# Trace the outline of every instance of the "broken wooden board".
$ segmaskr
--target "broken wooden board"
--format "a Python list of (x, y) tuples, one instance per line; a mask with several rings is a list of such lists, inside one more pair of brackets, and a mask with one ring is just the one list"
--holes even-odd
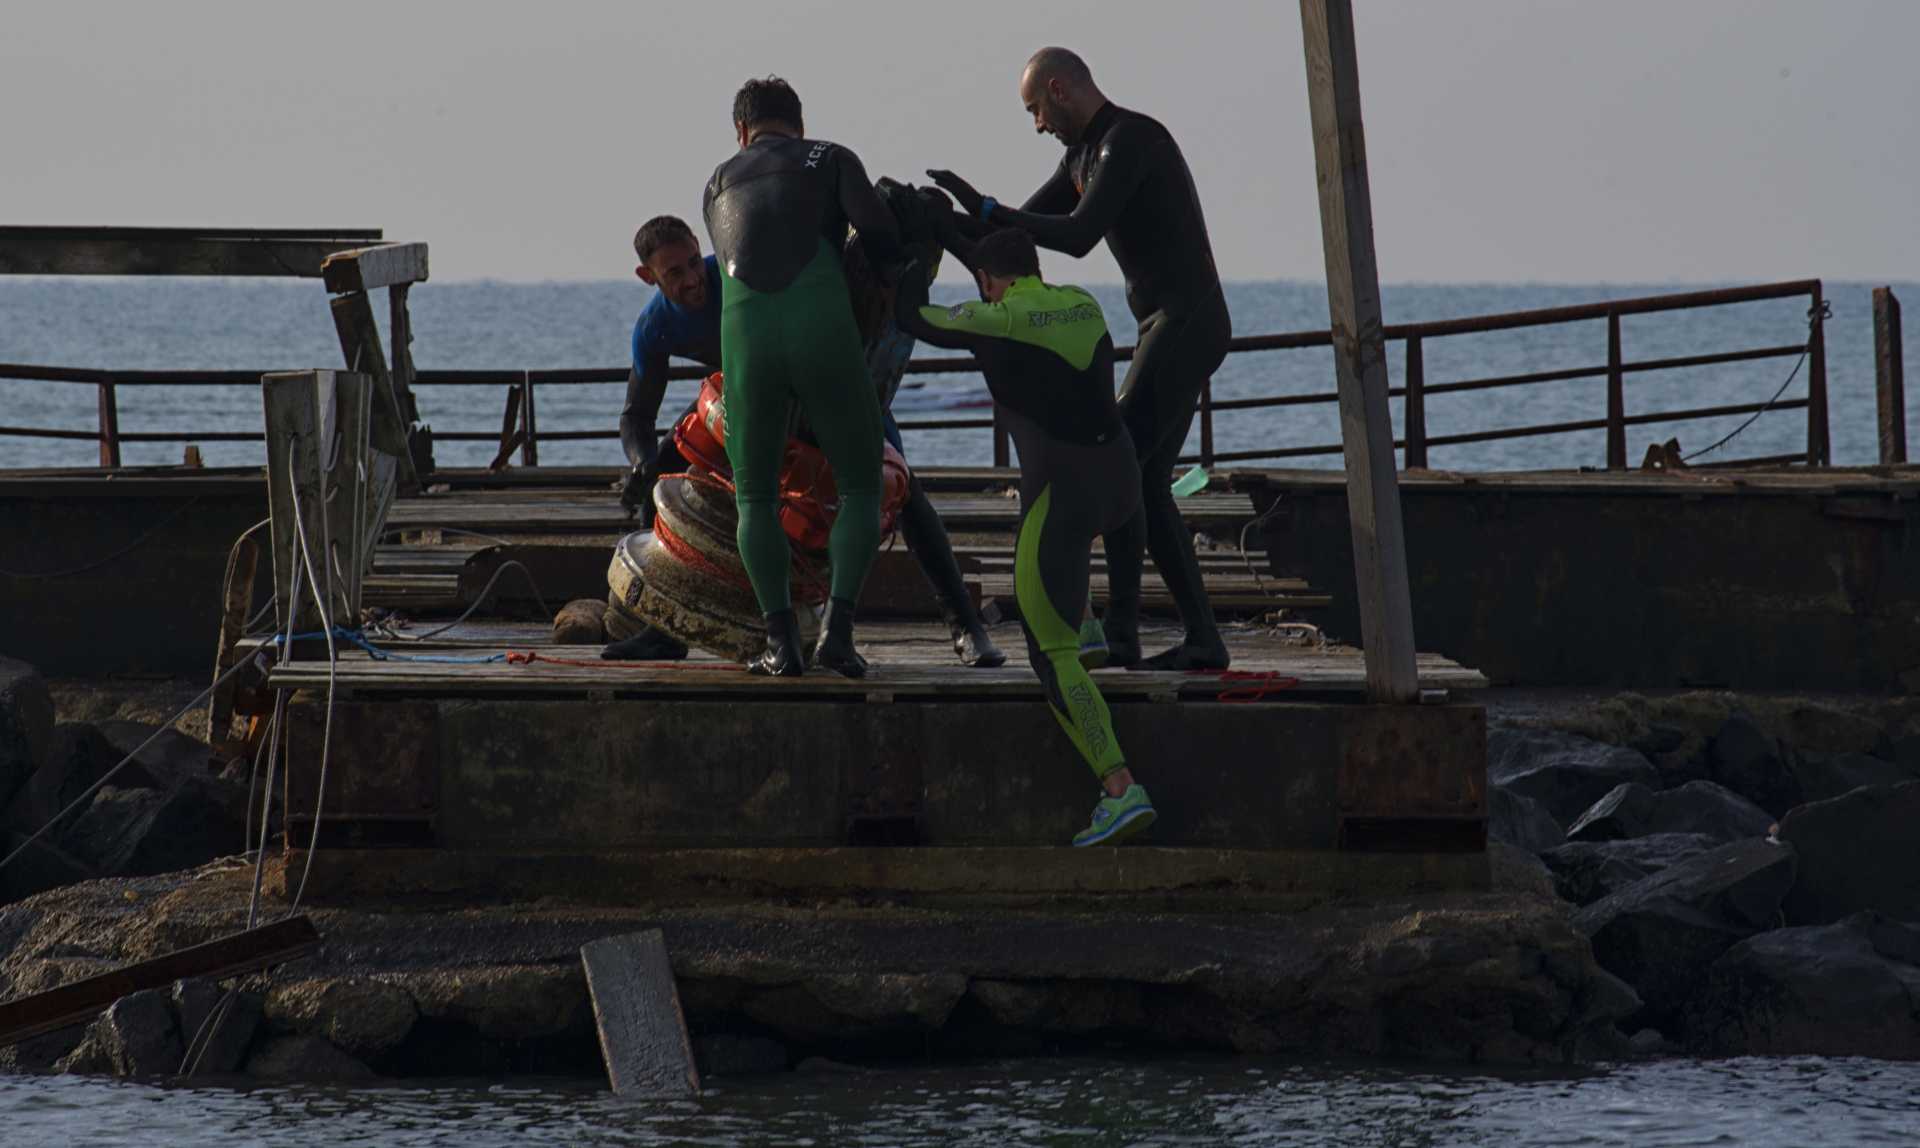
[(55, 988), (0, 1004), (0, 1047), (90, 1020), (123, 996), (190, 978), (219, 979), (284, 963), (319, 947), (320, 938), (309, 917), (299, 916), (227, 936)]
[(582, 947), (581, 955), (612, 1090), (622, 1096), (655, 1097), (698, 1095), (701, 1086), (661, 929), (594, 941)]

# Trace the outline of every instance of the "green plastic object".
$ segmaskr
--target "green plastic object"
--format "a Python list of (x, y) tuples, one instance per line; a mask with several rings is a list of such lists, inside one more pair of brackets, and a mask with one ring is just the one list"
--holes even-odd
[(1210, 477), (1205, 469), (1196, 465), (1173, 483), (1171, 489), (1175, 497), (1187, 497), (1198, 493), (1206, 487)]

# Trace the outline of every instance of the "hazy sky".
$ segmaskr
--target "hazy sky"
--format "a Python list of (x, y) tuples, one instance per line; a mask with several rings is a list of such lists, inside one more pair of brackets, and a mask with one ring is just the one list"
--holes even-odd
[[(1293, 3), (1133, 2), (654, 3), (14, 3), (0, 44), (0, 223), (385, 227), (390, 238), (429, 241), (436, 279), (596, 279), (631, 275), (631, 232), (647, 215), (673, 211), (696, 223), (704, 178), (731, 151), (730, 96), (746, 76), (779, 72), (803, 95), (810, 132), (852, 146), (874, 174), (917, 180), (926, 166), (951, 166), (1000, 199), (1022, 199), (1058, 162), (1059, 144), (1033, 132), (1015, 94), (1019, 69), (1034, 47), (1057, 42), (1082, 52), (1110, 97), (1162, 119), (1180, 140), (1201, 190), (1222, 272), (1232, 279), (1320, 278), (1322, 265), (1297, 8)], [(1380, 268), (1386, 281), (1683, 281), (1774, 278), (1911, 279), (1920, 276), (1920, 3), (1915, 0), (1355, 0)], [(1055, 276), (1090, 281), (1118, 278), (1105, 249)]]

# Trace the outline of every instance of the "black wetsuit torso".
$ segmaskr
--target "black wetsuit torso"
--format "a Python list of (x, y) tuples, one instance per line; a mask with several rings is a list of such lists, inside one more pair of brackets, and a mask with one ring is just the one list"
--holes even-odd
[(757, 292), (775, 292), (787, 287), (814, 258), (823, 239), (836, 253), (844, 243), (849, 223), (859, 230), (877, 264), (885, 265), (898, 257), (898, 231), (894, 218), (876, 194), (859, 159), (851, 151), (829, 142), (764, 133), (715, 170), (706, 188), (703, 209), (716, 255), (728, 275)]
[(1078, 256), (1086, 255), (1103, 237), (1126, 278), (1128, 305), (1137, 320), (1159, 310), (1179, 315), (1207, 302), (1220, 286), (1198, 193), (1178, 144), (1159, 121), (1109, 102), (1093, 117), (1080, 141), (1069, 148), (1054, 175), (1018, 211), (1002, 206), (993, 219), (1027, 230), (1041, 246)]

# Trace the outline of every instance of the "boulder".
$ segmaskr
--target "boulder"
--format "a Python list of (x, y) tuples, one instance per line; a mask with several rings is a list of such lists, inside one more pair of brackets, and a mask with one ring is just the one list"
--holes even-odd
[(246, 1065), (246, 1075), (256, 1078), (278, 1080), (326, 1081), (365, 1079), (375, 1074), (368, 1066), (319, 1037), (308, 1035), (270, 1037), (253, 1052)]
[(1490, 838), (1536, 854), (1563, 844), (1566, 839), (1561, 827), (1539, 802), (1505, 788), (1493, 787), (1488, 795), (1487, 833)]
[[(15, 793), (7, 809), (6, 822), (12, 830), (30, 835), (44, 826), (110, 771), (121, 759), (97, 728), (87, 723), (65, 722), (54, 725), (41, 765)], [(151, 787), (152, 781), (136, 763), (117, 774), (112, 785), (122, 789)], [(84, 814), (84, 808), (69, 816), (59, 833)]]
[(968, 978), (960, 974), (857, 973), (814, 976), (801, 983), (776, 987), (747, 999), (745, 1013), (761, 1025), (793, 1039), (856, 1038), (896, 1032), (928, 1031), (940, 1028), (967, 990)]
[(1660, 784), (1660, 773), (1644, 755), (1629, 748), (1604, 744), (1571, 734), (1536, 729), (1510, 728), (1491, 730), (1488, 736), (1489, 778), (1492, 784), (1539, 802), (1559, 825), (1569, 825), (1597, 800), (1622, 783), (1636, 781), (1654, 788)]
[(1899, 763), (1863, 754), (1846, 752), (1829, 754), (1809, 752), (1798, 756), (1793, 763), (1793, 769), (1802, 791), (1804, 803), (1828, 800), (1867, 786), (1889, 786), (1920, 779), (1920, 772)]
[[(23, 899), (36, 893), (90, 879), (97, 875), (92, 868), (43, 837), (29, 845), (0, 872), (0, 903)], [(10, 855), (29, 840), (29, 834), (0, 830), (0, 842), (4, 842), (4, 855)]]
[(1587, 810), (1567, 831), (1568, 841), (1613, 841), (1659, 833), (1698, 833), (1723, 841), (1768, 835), (1776, 819), (1757, 805), (1729, 789), (1709, 781), (1692, 781), (1672, 790), (1657, 792), (1635, 781), (1616, 787)]
[(1868, 909), (1898, 920), (1920, 921), (1920, 845), (1916, 845), (1916, 828), (1920, 826), (1920, 780), (1897, 785), (1868, 787), (1794, 809), (1781, 823), (1778, 836), (1793, 847), (1799, 860), (1799, 875), (1784, 905), (1788, 921), (1796, 925), (1826, 924)]
[(1589, 937), (1599, 965), (1630, 983), (1645, 1005), (1640, 1022), (1664, 1029), (1677, 1021), (1679, 1011), (1709, 965), (1734, 944), (1776, 923), (1780, 905), (1794, 879), (1794, 849), (1760, 837), (1732, 842), (1686, 860), (1616, 892), (1580, 910), (1573, 919), (1574, 926)]
[(576, 962), (557, 966), (503, 966), (455, 969), (397, 979), (416, 1001), (421, 1017), (463, 1025), (484, 1038), (499, 1040), (529, 1040), (592, 1031), (592, 1010), (583, 968)]
[(1501, 841), (1489, 840), (1486, 847), (1490, 888), (1494, 890), (1520, 892), (1552, 900), (1559, 898), (1552, 873), (1537, 855)]
[(46, 757), (54, 728), (54, 709), (46, 683), (32, 664), (0, 656), (0, 809), (37, 770)]
[(692, 1045), (697, 1065), (702, 1076), (723, 1076), (764, 1074), (783, 1071), (788, 1067), (789, 1057), (785, 1044), (764, 1036), (716, 1033), (693, 1037)]
[(1709, 851), (1724, 843), (1717, 838), (1696, 833), (1658, 833), (1641, 837), (1611, 841), (1574, 841), (1539, 855), (1552, 876), (1556, 894), (1577, 905), (1585, 906), (1680, 862)]
[(190, 1075), (232, 1075), (241, 1071), (262, 1019), (264, 1002), (258, 993), (236, 991), (217, 1022), (209, 1020), (229, 994), (215, 983), (204, 979), (176, 981), (171, 994), (172, 1004), (184, 1048), (194, 1052), (190, 1060), (184, 1060)]
[[(170, 787), (186, 777), (209, 777), (213, 752), (206, 743), (175, 728), (164, 728), (144, 722), (116, 719), (96, 723), (96, 728), (112, 748), (114, 762), (141, 750), (134, 760), (159, 787)], [(141, 749), (149, 737), (154, 737), (153, 743)]]
[(1821, 1055), (1920, 1060), (1920, 927), (1893, 922), (1873, 913), (1859, 913), (1831, 925), (1779, 929), (1740, 942), (1715, 961), (1686, 1015), (1686, 1031), (1690, 1045), (1711, 1055)]
[(1804, 800), (1800, 782), (1788, 765), (1791, 754), (1746, 711), (1736, 711), (1724, 722), (1711, 741), (1707, 752), (1708, 775), (1714, 781), (1751, 801), (1777, 818)]
[(93, 803), (63, 836), (62, 841), (75, 855), (109, 875), (142, 876), (191, 868), (243, 849), (243, 790), (212, 778), (192, 777), (167, 790), (130, 790), (109, 786), (96, 795)]
[(183, 1044), (166, 989), (149, 989), (119, 998), (93, 1025), (88, 1036), (96, 1045), (114, 1075), (125, 1078), (147, 1078), (176, 1075), (179, 1071), (183, 1053)]
[(398, 1047), (407, 1039), (420, 1015), (416, 1002), (404, 987), (361, 976), (304, 980), (276, 985), (265, 998), (265, 1017), (274, 1031), (323, 1037), (330, 1044), (359, 1059), (371, 1060)]

